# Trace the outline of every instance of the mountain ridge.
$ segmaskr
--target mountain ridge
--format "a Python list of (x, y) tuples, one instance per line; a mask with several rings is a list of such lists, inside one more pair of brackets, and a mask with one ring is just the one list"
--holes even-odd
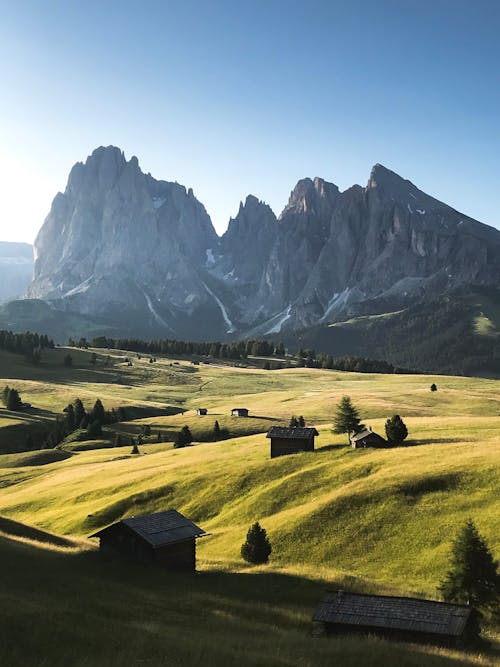
[(299, 179), (278, 217), (267, 203), (250, 193), (219, 237), (203, 204), (183, 185), (156, 179), (142, 172), (135, 155), (129, 161), (118, 147), (99, 147), (83, 162), (77, 162), (71, 170), (64, 193), (58, 193), (35, 241), (35, 277), (25, 296), (46, 301), (57, 310), (84, 315), (129, 335), (207, 339), (271, 335), (314, 327), (365, 314), (408, 307), (468, 285), (500, 286), (500, 232), (463, 214), (421, 191), (411, 182), (378, 163), (372, 167), (366, 186), (354, 185), (341, 192), (337, 186), (319, 177)]

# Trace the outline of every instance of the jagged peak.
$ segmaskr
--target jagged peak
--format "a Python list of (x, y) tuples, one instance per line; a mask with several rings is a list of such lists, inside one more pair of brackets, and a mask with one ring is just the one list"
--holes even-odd
[(288, 203), (280, 217), (281, 218), (287, 212), (292, 210), (300, 213), (309, 211), (314, 206), (314, 202), (320, 199), (326, 199), (331, 197), (335, 197), (339, 194), (339, 190), (337, 186), (319, 177), (312, 178), (307, 177), (299, 180), (290, 195)]

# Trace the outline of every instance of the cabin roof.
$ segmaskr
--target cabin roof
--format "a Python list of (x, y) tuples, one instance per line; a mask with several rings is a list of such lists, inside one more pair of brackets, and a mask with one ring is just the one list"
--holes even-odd
[(248, 411), (248, 408), (243, 408), (239, 407), (241, 408), (232, 408), (232, 411)]
[(320, 603), (314, 615), (312, 620), (338, 624), (418, 632), (457, 637), (462, 635), (471, 613), (470, 607), (422, 599), (413, 598), (355, 594), (339, 591), (326, 593)]
[(173, 508), (166, 511), (134, 517), (124, 519), (90, 536), (91, 537), (100, 537), (115, 528), (117, 525), (122, 524), (126, 526), (155, 548), (183, 541), (187, 539), (201, 537), (208, 534)]
[(266, 438), (272, 438), (301, 439), (313, 437), (319, 435), (317, 430), (313, 427), (286, 427), (274, 426), (269, 429)]
[(355, 442), (359, 440), (363, 439), (371, 435), (372, 435), (378, 438), (383, 439), (382, 436), (381, 436), (370, 429), (369, 429), (364, 428), (366, 429), (364, 429), (358, 433), (354, 434), (350, 439)]

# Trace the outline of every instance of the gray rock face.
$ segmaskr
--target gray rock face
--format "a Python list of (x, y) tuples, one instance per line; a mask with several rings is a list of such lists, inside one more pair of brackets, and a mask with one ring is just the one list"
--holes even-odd
[(22, 295), (28, 287), (33, 277), (34, 260), (33, 257), (33, 247), (25, 243), (0, 242), (0, 303), (10, 300)]
[(58, 194), (35, 242), (35, 277), (27, 296), (48, 300), (57, 308), (102, 317), (128, 334), (171, 337), (218, 338), (276, 333), (358, 314), (379, 312), (431, 297), (464, 284), (500, 285), (500, 232), (465, 216), (417, 189), (413, 184), (380, 165), (374, 166), (366, 187), (355, 186), (341, 193), (336, 186), (319, 178), (300, 180), (278, 219), (269, 207), (250, 194), (220, 240), (202, 204), (181, 185), (159, 181), (142, 173), (135, 157), (128, 161), (117, 147), (100, 148), (72, 169), (64, 194)]

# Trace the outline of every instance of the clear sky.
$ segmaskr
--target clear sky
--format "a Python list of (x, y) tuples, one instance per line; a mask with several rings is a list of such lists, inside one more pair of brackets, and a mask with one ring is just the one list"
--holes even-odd
[(413, 181), (418, 187), (483, 222), (500, 227), (500, 0), (299, 0), (97, 0), (0, 0), (0, 240), (33, 240), (57, 191), (64, 190), (70, 168), (100, 145), (120, 145), (128, 158), (136, 154), (143, 170), (158, 178), (177, 181), (191, 188), (206, 207), (220, 234), (249, 192), (266, 201), (279, 214), (298, 178), (320, 176), (344, 189), (356, 182), (365, 185), (372, 165), (379, 162)]

